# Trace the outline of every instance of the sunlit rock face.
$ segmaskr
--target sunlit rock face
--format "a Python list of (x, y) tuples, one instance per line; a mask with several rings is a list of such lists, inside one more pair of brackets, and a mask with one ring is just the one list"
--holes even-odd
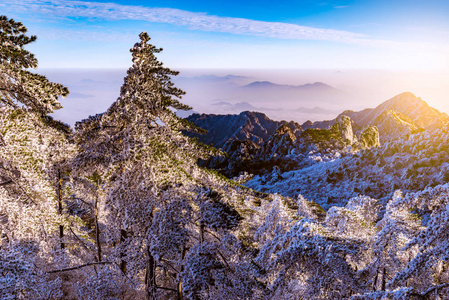
[(348, 145), (352, 145), (354, 141), (355, 138), (353, 132), (351, 123), (351, 119), (348, 116), (342, 115), (337, 118), (337, 122), (339, 125), (339, 129), (341, 138), (344, 142), (344, 143)]
[(354, 132), (360, 134), (362, 128), (366, 128), (366, 126), (376, 126), (379, 130), (379, 138), (380, 142), (396, 139), (419, 130), (434, 128), (440, 128), (449, 123), (449, 116), (445, 113), (441, 113), (436, 109), (431, 107), (424, 101), (420, 98), (409, 92), (404, 92), (382, 103), (375, 108), (369, 108), (359, 111), (346, 110), (339, 115), (336, 119), (329, 121), (321, 121), (310, 124), (303, 124), (303, 128), (328, 128), (339, 121), (344, 116), (349, 117), (352, 121), (352, 128)]
[(359, 141), (362, 147), (365, 148), (369, 148), (376, 147), (380, 146), (379, 131), (379, 129), (375, 126), (367, 126), (362, 130), (360, 134)]
[(404, 136), (413, 132), (419, 128), (408, 116), (401, 113), (397, 111), (391, 110), (386, 110), (374, 120), (372, 124), (378, 127), (381, 134), (382, 141), (385, 141), (398, 138)]
[(333, 120), (327, 128), (322, 128), (319, 126), (311, 128), (307, 128), (301, 135), (301, 143), (306, 144), (311, 144), (316, 145), (317, 148), (322, 150), (329, 149), (344, 149), (348, 147), (357, 146), (358, 148), (358, 140), (354, 133), (354, 129), (355, 125), (351, 118), (344, 115), (340, 115), (337, 119)]
[(424, 101), (420, 98), (409, 92), (404, 92), (384, 102), (372, 110), (365, 116), (359, 119), (354, 116), (352, 119), (361, 126), (370, 125), (374, 125), (376, 119), (386, 111), (393, 111), (406, 116), (416, 127), (423, 128), (427, 128), (433, 126), (441, 127), (442, 126), (449, 122), (449, 115), (440, 112), (436, 109), (431, 107)]

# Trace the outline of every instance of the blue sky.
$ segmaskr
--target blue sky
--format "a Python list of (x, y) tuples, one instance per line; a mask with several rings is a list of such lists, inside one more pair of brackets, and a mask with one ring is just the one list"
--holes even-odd
[(1, 0), (0, 11), (7, 16), (23, 22), (39, 40), (29, 48), (37, 55), (42, 68), (126, 68), (130, 63), (129, 51), (141, 31), (147, 31), (153, 39), (153, 43), (165, 49), (160, 58), (170, 67), (184, 68), (299, 69), (448, 69), (449, 1), (388, 0), (340, 1), (286, 1), (182, 1), (176, 0), (154, 1), (101, 1), (27, 0)]

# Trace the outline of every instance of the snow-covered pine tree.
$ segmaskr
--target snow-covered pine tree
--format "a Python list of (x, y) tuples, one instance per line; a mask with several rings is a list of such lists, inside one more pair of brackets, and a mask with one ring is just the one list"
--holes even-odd
[(63, 198), (65, 194), (64, 182), (66, 162), (74, 152), (68, 140), (71, 131), (68, 126), (52, 119), (46, 114), (61, 107), (58, 97), (68, 95), (68, 89), (60, 84), (48, 81), (44, 76), (26, 70), (37, 67), (37, 61), (33, 54), (24, 49), (26, 45), (36, 40), (36, 36), (26, 36), (27, 28), (21, 23), (0, 15), (0, 141), (0, 217), (1, 245), (0, 243), (2, 297), (8, 299), (46, 299), (60, 296), (61, 279), (55, 275), (49, 275), (47, 272), (60, 266), (62, 262), (70, 258), (70, 254), (65, 252), (64, 227), (68, 226), (69, 222), (64, 212)]
[(0, 16), (0, 100), (3, 105), (15, 108), (29, 108), (36, 112), (46, 114), (62, 107), (58, 100), (59, 96), (68, 96), (69, 90), (61, 84), (50, 82), (46, 77), (26, 70), (30, 68), (37, 68), (38, 62), (34, 55), (23, 48), (36, 40), (36, 36), (30, 36), (26, 35), (27, 29), (21, 22), (17, 22), (4, 16)]
[(403, 194), (397, 190), (392, 199), (387, 205), (386, 211), (382, 219), (376, 225), (378, 232), (373, 241), (372, 249), (374, 258), (370, 264), (362, 272), (362, 277), (369, 276), (369, 286), (371, 286), (373, 291), (385, 291), (388, 283), (398, 271), (402, 270), (416, 254), (416, 249), (410, 249), (404, 252), (404, 247), (422, 228), (419, 220), (409, 213), (409, 209), (404, 205), (398, 203)]
[(350, 200), (346, 207), (332, 207), (327, 213), (316, 204), (308, 201), (299, 195), (296, 203), (291, 199), (277, 195), (271, 210), (257, 232), (256, 237), (261, 246), (256, 261), (265, 271), (259, 278), (266, 283), (270, 290), (269, 299), (346, 299), (356, 292), (364, 290), (364, 283), (359, 280), (358, 271), (362, 269), (371, 261), (372, 257), (370, 250), (371, 240), (375, 234), (373, 222), (377, 219), (378, 208), (377, 201), (368, 197), (357, 197)]
[(388, 288), (392, 289), (409, 288), (409, 294), (430, 299), (447, 299), (449, 296), (449, 267), (448, 269), (449, 251), (449, 184), (444, 184), (432, 188), (428, 188), (423, 191), (409, 194), (396, 200), (391, 206), (402, 207), (409, 211), (409, 230), (415, 227), (413, 223), (421, 224), (421, 220), (427, 227), (421, 227), (418, 233), (416, 229), (409, 238), (413, 238), (402, 248), (403, 252), (411, 252), (415, 255), (408, 257), (408, 264), (394, 275), (396, 276), (389, 282)]
[[(73, 163), (77, 175), (74, 181), (82, 182), (95, 176), (100, 183), (90, 193), (85, 189), (80, 189), (80, 198), (91, 205), (98, 196), (98, 217), (101, 236), (97, 242), (102, 244), (103, 263), (110, 262), (103, 267), (122, 275), (122, 279), (110, 277), (120, 285), (127, 281), (133, 281), (132, 288), (145, 294), (149, 300), (159, 297), (180, 298), (185, 296), (206, 298), (215, 293), (224, 295), (227, 287), (241, 284), (245, 268), (235, 272), (238, 260), (243, 256), (235, 245), (242, 245), (231, 232), (239, 225), (241, 218), (236, 202), (243, 198), (227, 182), (211, 172), (199, 168), (196, 163), (199, 158), (205, 158), (214, 150), (205, 148), (182, 134), (181, 130), (200, 130), (175, 115), (174, 110), (191, 109), (178, 100), (185, 93), (174, 86), (170, 78), (178, 73), (165, 67), (155, 57), (161, 50), (149, 43), (150, 37), (145, 33), (141, 33), (139, 42), (131, 49), (133, 64), (124, 80), (120, 96), (105, 113), (77, 123), (75, 139), (80, 151)], [(217, 267), (204, 274), (197, 261), (208, 262)], [(248, 288), (246, 292), (252, 294), (254, 289)], [(204, 281), (191, 281), (202, 277)], [(212, 249), (210, 253), (205, 253), (205, 249)], [(99, 278), (93, 272), (91, 278)]]

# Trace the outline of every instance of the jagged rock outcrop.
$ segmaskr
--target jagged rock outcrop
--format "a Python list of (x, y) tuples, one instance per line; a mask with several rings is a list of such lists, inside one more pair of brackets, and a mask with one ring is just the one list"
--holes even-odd
[(359, 138), (359, 142), (362, 148), (371, 148), (380, 146), (379, 131), (379, 129), (375, 126), (366, 126), (360, 133)]
[(352, 128), (351, 120), (348, 116), (342, 115), (337, 118), (337, 124), (339, 124), (338, 128), (340, 133), (340, 136), (343, 141), (346, 145), (352, 145), (355, 140), (355, 139)]
[(207, 144), (211, 144), (217, 148), (221, 148), (225, 151), (228, 151), (233, 141), (237, 140), (238, 141), (250, 140), (256, 144), (260, 145), (275, 133), (276, 129), (282, 124), (282, 122), (271, 120), (264, 113), (245, 111), (237, 115), (226, 115), (204, 114), (193, 114), (186, 119), (201, 128), (205, 129), (209, 132), (204, 135), (185, 133), (188, 135), (198, 137), (200, 142)]
[(255, 172), (259, 172), (266, 169), (270, 170), (275, 164), (288, 165), (286, 163), (278, 161), (293, 151), (295, 142), (304, 129), (296, 122), (274, 121), (268, 118), (265, 114), (261, 113), (245, 111), (237, 115), (218, 115), (194, 114), (187, 118), (197, 126), (207, 130), (209, 132), (204, 135), (186, 134), (198, 137), (200, 142), (207, 144), (211, 144), (227, 153), (228, 157), (215, 157), (205, 161), (201, 161), (200, 164), (207, 167), (219, 170), (228, 177), (233, 177), (239, 175), (242, 171)]
[(276, 131), (262, 146), (260, 152), (259, 150), (259, 155), (268, 159), (274, 157), (279, 156), (283, 156), (288, 155), (293, 148), (297, 138), (290, 127), (286, 124), (282, 124)]
[(302, 142), (307, 143), (315, 144), (320, 149), (325, 149), (329, 148), (336, 149), (342, 149), (346, 147), (351, 146), (357, 142), (357, 137), (354, 135), (352, 121), (350, 117), (344, 115), (340, 115), (328, 129), (318, 128), (308, 128), (301, 134)]

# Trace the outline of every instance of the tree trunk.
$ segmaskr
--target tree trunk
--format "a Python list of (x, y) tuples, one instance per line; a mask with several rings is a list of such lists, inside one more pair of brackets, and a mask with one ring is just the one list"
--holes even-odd
[(203, 223), (201, 221), (200, 224), (200, 242), (204, 242), (204, 227), (205, 227)]
[[(127, 268), (127, 262), (123, 259), (126, 255), (125, 250), (121, 250), (120, 257), (121, 261), (120, 266), (121, 271), (125, 274), (126, 274)], [(126, 241), (127, 235), (127, 231), (123, 229), (121, 229), (120, 232), (120, 242), (122, 247), (124, 243)]]
[(377, 288), (379, 273), (378, 268), (376, 271), (376, 276), (374, 280), (373, 287), (373, 291), (376, 291), (377, 289)]
[[(61, 215), (62, 215), (63, 206), (62, 203), (62, 185), (63, 179), (61, 178), (61, 174), (59, 168), (58, 170), (58, 188), (57, 192), (58, 200), (58, 214)], [(59, 232), (60, 244), (60, 248), (64, 250), (65, 246), (63, 242), (64, 233), (64, 229), (63, 225), (59, 225)]]
[(156, 282), (155, 265), (155, 261), (150, 251), (150, 247), (148, 246), (147, 245), (147, 250), (148, 260), (146, 274), (145, 278), (145, 282), (147, 294), (147, 300), (156, 300)]
[[(180, 279), (177, 285), (177, 300), (182, 300), (183, 296), (182, 289), (182, 283), (181, 279)], [(186, 250), (186, 249), (184, 246), (181, 255), (181, 261), (183, 261), (185, 256)], [(180, 270), (180, 273), (183, 272), (184, 268), (183, 262), (182, 262)]]
[(382, 281), (381, 290), (384, 291), (385, 291), (386, 285), (386, 269), (384, 266), (382, 274)]
[(182, 291), (182, 281), (179, 281), (177, 285), (177, 300), (181, 300), (183, 296)]
[(100, 232), (98, 220), (98, 194), (96, 191), (94, 207), (95, 223), (95, 235), (97, 247), (97, 261), (100, 262), (102, 261), (101, 256), (101, 252), (100, 236)]

